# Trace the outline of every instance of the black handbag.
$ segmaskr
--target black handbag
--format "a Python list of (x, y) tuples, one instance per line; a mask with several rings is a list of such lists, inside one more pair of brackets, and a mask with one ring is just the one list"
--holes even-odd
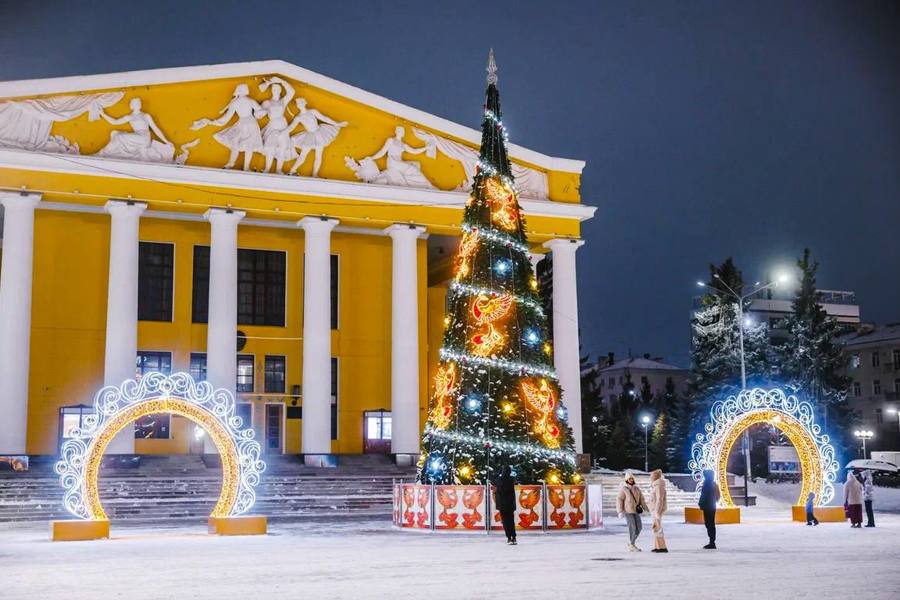
[(629, 488), (625, 488), (628, 489), (629, 493), (634, 501), (636, 506), (636, 514), (641, 514), (644, 512), (641, 504), (634, 495), (631, 489)]

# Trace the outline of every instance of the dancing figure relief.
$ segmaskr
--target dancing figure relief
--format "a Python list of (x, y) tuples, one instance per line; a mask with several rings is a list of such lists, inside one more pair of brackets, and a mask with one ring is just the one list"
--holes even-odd
[[(379, 151), (358, 161), (349, 156), (345, 156), (345, 162), (360, 180), (368, 183), (423, 188), (434, 188), (434, 185), (421, 173), (421, 164), (403, 159), (403, 154), (421, 154), (428, 151), (428, 147), (416, 148), (410, 146), (403, 141), (405, 134), (405, 128), (399, 125), (395, 130), (395, 135), (387, 140)], [(386, 166), (384, 170), (380, 169), (375, 161), (386, 156)]]
[(236, 86), (231, 100), (222, 110), (219, 117), (215, 119), (202, 118), (192, 123), (191, 130), (198, 130), (210, 125), (222, 127), (228, 125), (234, 116), (237, 116), (237, 122), (214, 134), (212, 138), (230, 150), (230, 157), (224, 168), (229, 169), (235, 165), (239, 154), (244, 153), (243, 170), (249, 171), (252, 158), (255, 153), (262, 153), (263, 149), (262, 133), (258, 121), (267, 113), (260, 104), (249, 96), (249, 88), (247, 84), (241, 83)]
[[(98, 114), (112, 126), (128, 125), (132, 131), (115, 130), (111, 132), (109, 141), (95, 156), (139, 161), (184, 164), (189, 155), (189, 149), (199, 143), (196, 139), (180, 146), (181, 153), (176, 157), (174, 144), (168, 140), (151, 115), (143, 111), (141, 98), (132, 98), (129, 103), (130, 112), (120, 118), (112, 117), (102, 110)], [(158, 139), (153, 140), (154, 134)]]

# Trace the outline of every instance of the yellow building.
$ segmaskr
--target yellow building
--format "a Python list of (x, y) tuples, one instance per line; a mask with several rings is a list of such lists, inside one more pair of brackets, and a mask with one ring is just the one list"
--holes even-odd
[[(388, 451), (405, 463), (417, 454), (428, 402), (429, 366), (435, 363), (442, 336), (445, 291), (467, 191), (475, 166), (481, 133), (279, 60), (0, 83), (0, 201), (4, 207), (0, 302), (0, 455), (52, 455), (88, 410), (96, 391), (151, 370), (184, 371), (236, 393), (243, 418), (250, 419), (267, 453), (302, 453), (309, 464), (331, 464), (333, 455)], [(535, 253), (553, 251), (555, 363), (576, 434), (580, 428), (575, 257), (581, 222), (595, 211), (579, 202), (580, 161), (551, 157), (512, 144), (510, 151)], [(147, 454), (203, 452), (204, 438), (179, 417), (160, 416), (144, 420), (113, 442), (112, 452)]]

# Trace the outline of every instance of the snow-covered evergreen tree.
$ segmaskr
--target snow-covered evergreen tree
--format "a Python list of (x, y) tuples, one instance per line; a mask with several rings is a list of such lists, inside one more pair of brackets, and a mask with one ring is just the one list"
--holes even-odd
[[(671, 462), (680, 469), (686, 462), (693, 434), (701, 430), (708, 417), (710, 408), (715, 401), (740, 392), (741, 384), (740, 328), (743, 327), (745, 367), (748, 387), (756, 385), (769, 385), (777, 371), (775, 357), (768, 338), (766, 323), (756, 322), (745, 316), (742, 324), (740, 316), (742, 311), (731, 291), (740, 296), (744, 295), (743, 275), (730, 257), (720, 265), (710, 265), (710, 279), (705, 285), (709, 292), (702, 299), (702, 307), (696, 311), (692, 320), (692, 363), (687, 395), (678, 413), (672, 415), (672, 429), (680, 435), (672, 440), (682, 446), (673, 450), (676, 458)], [(745, 300), (744, 311), (750, 303)]]
[(800, 283), (793, 302), (793, 312), (784, 322), (789, 338), (777, 346), (783, 376), (786, 382), (795, 387), (798, 392), (819, 408), (823, 424), (838, 444), (846, 450), (854, 441), (847, 437), (850, 432), (852, 415), (847, 405), (846, 396), (851, 380), (845, 375), (846, 361), (837, 338), (841, 334), (838, 322), (828, 315), (820, 305), (816, 285), (816, 274), (819, 263), (811, 257), (810, 249), (805, 249), (803, 255), (797, 262), (800, 273)]

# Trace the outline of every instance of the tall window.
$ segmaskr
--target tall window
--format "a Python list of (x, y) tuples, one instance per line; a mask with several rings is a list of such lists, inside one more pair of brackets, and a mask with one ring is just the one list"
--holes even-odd
[(860, 353), (853, 353), (851, 356), (850, 363), (850, 367), (854, 369), (859, 368), (861, 363), (860, 357)]
[(899, 395), (900, 395), (900, 379), (895, 379), (894, 382), (894, 392)]
[(338, 440), (338, 390), (339, 386), (338, 367), (338, 359), (332, 356), (331, 361), (331, 440)]
[(900, 349), (894, 349), (892, 353), (892, 357), (893, 367), (896, 370), (900, 370)]
[(880, 380), (874, 380), (873, 383), (873, 395), (880, 395), (881, 393), (881, 387)]
[[(135, 439), (168, 439), (170, 435), (170, 414), (154, 414), (141, 417), (135, 421)], [(138, 379), (149, 372), (159, 372), (167, 375), (171, 373), (171, 352), (139, 351), (136, 360), (136, 375)]]
[(208, 323), (209, 280), (210, 258), (210, 246), (194, 246), (193, 250), (192, 319), (192, 323)]
[(861, 395), (861, 387), (860, 382), (854, 380), (853, 385), (853, 393), (855, 397), (860, 397)]
[(136, 361), (136, 376), (139, 380), (145, 374), (151, 372), (159, 372), (167, 375), (171, 374), (171, 353), (167, 352), (145, 351), (138, 351)]
[(59, 409), (59, 440), (60, 446), (65, 440), (73, 437), (73, 433), (76, 428), (80, 429), (85, 426), (85, 418), (95, 412), (93, 406), (88, 405), (64, 406)]
[(138, 319), (145, 321), (172, 321), (174, 258), (174, 245), (169, 243), (139, 242), (138, 302)]
[(265, 358), (265, 393), (285, 393), (285, 386), (286, 362), (284, 356), (277, 356), (267, 355)]
[(191, 376), (196, 382), (207, 381), (207, 357), (205, 353), (191, 353), (190, 358), (189, 372)]
[(333, 253), (330, 257), (330, 275), (331, 313), (330, 317), (331, 321), (331, 329), (334, 330), (338, 329), (339, 301), (339, 256)]
[(237, 372), (236, 391), (239, 393), (249, 393), (254, 391), (254, 355), (237, 355)]
[(880, 365), (880, 355), (878, 351), (879, 350), (876, 350), (872, 352), (872, 353), (871, 361), (872, 367), (879, 367)]
[(884, 421), (883, 418), (883, 413), (882, 409), (875, 409), (876, 424), (878, 425), (882, 425)]
[(239, 249), (238, 254), (238, 323), (246, 325), (285, 326), (285, 297), (286, 253), (281, 251), (274, 251)]

